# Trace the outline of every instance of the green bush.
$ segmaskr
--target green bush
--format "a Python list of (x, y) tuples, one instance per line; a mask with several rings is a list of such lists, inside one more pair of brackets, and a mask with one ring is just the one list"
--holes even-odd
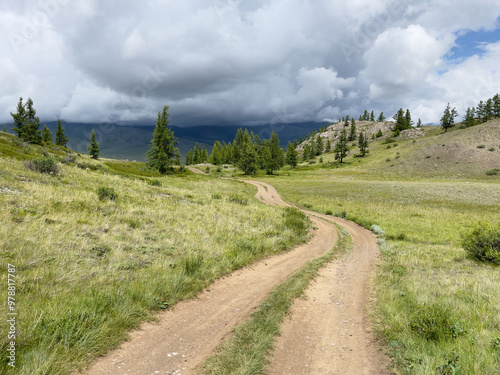
[(500, 264), (500, 223), (495, 225), (487, 222), (479, 222), (473, 230), (462, 236), (462, 246), (470, 255), (479, 260), (489, 262), (496, 264)]
[(26, 168), (42, 173), (51, 174), (59, 174), (59, 168), (56, 160), (49, 156), (44, 156), (42, 157), (33, 159), (25, 161)]
[(162, 185), (161, 181), (157, 179), (153, 179), (155, 180), (150, 180), (148, 183), (152, 186), (154, 186), (161, 187)]
[(112, 188), (102, 186), (98, 188), (97, 193), (98, 196), (101, 201), (108, 199), (113, 201), (116, 200), (117, 196), (118, 196), (114, 189)]
[(284, 218), (285, 218), (284, 223), (285, 227), (289, 228), (299, 233), (305, 234), (308, 227), (306, 215), (301, 211), (293, 207), (285, 207)]
[(439, 304), (426, 304), (417, 306), (411, 316), (408, 327), (412, 332), (429, 341), (439, 341), (456, 337), (459, 330), (462, 334), (464, 331), (460, 329), (457, 329), (458, 325), (454, 320), (451, 310)]
[(498, 169), (494, 169), (486, 171), (486, 175), (491, 176), (496, 176), (500, 170)]

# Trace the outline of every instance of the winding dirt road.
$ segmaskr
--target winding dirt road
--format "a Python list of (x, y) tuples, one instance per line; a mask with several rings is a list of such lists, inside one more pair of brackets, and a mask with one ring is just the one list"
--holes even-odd
[[(269, 258), (245, 268), (217, 281), (195, 299), (179, 303), (172, 309), (161, 314), (157, 324), (147, 323), (130, 335), (130, 339), (118, 349), (97, 360), (85, 374), (91, 375), (104, 375), (195, 374), (198, 367), (231, 332), (235, 326), (244, 322), (266, 297), (273, 288), (308, 261), (317, 257), (334, 247), (337, 241), (337, 231), (332, 217), (306, 211), (316, 229), (312, 240), (286, 253)], [(365, 311), (369, 278), (378, 255), (375, 237), (368, 231), (352, 223), (339, 219), (334, 219), (350, 232), (355, 246), (352, 252), (330, 264), (320, 272), (320, 277), (306, 291), (307, 300), (297, 300), (292, 309), (292, 313), (285, 323), (273, 356), (271, 374), (341, 374), (345, 375), (390, 374), (386, 369), (387, 359), (379, 352), (370, 332)], [(267, 204), (288, 206), (270, 184), (253, 181), (244, 181), (258, 187), (256, 198)]]

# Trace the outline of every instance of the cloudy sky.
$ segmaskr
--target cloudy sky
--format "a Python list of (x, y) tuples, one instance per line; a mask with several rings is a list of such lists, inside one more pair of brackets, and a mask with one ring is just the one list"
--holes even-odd
[(366, 108), (390, 117), (401, 107), (409, 108), (414, 118), (420, 117), (423, 122), (438, 122), (447, 102), (458, 108), (461, 117), (468, 108), (500, 91), (500, 2), (488, 0), (348, 0), (183, 0), (25, 0), (0, 2), (0, 123), (9, 122), (19, 97), (32, 98), (42, 122), (57, 119), (74, 122), (128, 122), (151, 123), (164, 105), (169, 105), (173, 125), (229, 124), (246, 125), (262, 123), (334, 120), (348, 114), (357, 118)]

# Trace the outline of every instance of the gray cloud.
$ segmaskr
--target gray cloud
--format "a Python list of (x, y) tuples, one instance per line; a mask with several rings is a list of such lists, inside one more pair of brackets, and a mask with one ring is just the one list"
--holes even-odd
[(350, 114), (356, 116), (365, 109), (393, 113), (400, 107), (408, 107), (424, 121), (436, 121), (448, 101), (462, 109), (499, 91), (500, 81), (495, 69), (498, 53), (497, 44), (486, 46), (482, 58), (473, 56), (458, 62), (448, 60), (447, 55), (455, 42), (457, 32), (495, 28), (500, 6), (485, 0), (475, 2), (439, 0), (414, 3), (406, 0), (359, 0), (347, 2), (288, 0), (263, 0), (250, 2), (239, 0), (194, 0), (179, 2), (168, 0), (133, 1), (61, 0), (29, 0), (0, 5), (0, 27), (4, 38), (0, 40), (0, 121), (8, 122), (19, 97), (32, 97), (39, 115), (47, 121), (60, 117), (68, 121), (91, 122), (151, 122), (163, 105), (170, 105), (173, 122), (182, 125), (213, 123), (251, 124), (267, 122), (320, 121)]

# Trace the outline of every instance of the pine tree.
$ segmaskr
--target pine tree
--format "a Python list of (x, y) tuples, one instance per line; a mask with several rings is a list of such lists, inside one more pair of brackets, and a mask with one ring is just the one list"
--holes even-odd
[(498, 93), (494, 95), (493, 100), (493, 114), (495, 118), (499, 118), (500, 116), (500, 97)]
[(443, 129), (444, 129), (446, 133), (448, 129), (454, 126), (454, 120), (458, 115), (456, 108), (451, 109), (450, 104), (448, 103), (443, 115), (441, 119), (441, 125)]
[(342, 131), (340, 136), (335, 146), (335, 160), (339, 161), (339, 163), (343, 163), (343, 159), (347, 156), (348, 149), (347, 148), (347, 130), (344, 128)]
[(36, 115), (36, 111), (33, 106), (33, 102), (31, 98), (28, 98), (26, 105), (25, 119), (23, 135), (26, 142), (34, 144), (41, 144), (42, 139), (41, 135), (40, 126), (40, 119)]
[(475, 111), (474, 107), (467, 109), (466, 114), (464, 118), (464, 123), (465, 127), (471, 127), (475, 125), (476, 125), (475, 115)]
[(477, 116), (483, 121), (485, 121), (487, 120), (484, 120), (485, 116), (485, 105), (483, 101), (481, 100), (478, 105), (476, 111)]
[(14, 115), (12, 112), (10, 113), (13, 118), (14, 122), (14, 125), (13, 130), (16, 134), (18, 138), (23, 139), (24, 139), (24, 135), (25, 117), (26, 115), (22, 97), (19, 100), (17, 107), (17, 111)]
[(55, 144), (59, 146), (66, 147), (67, 147), (68, 138), (66, 136), (64, 132), (65, 129), (64, 128), (62, 125), (60, 118), (57, 123), (56, 133), (55, 138)]
[(193, 163), (193, 151), (191, 150), (190, 149), (186, 155), (185, 162), (186, 165), (192, 165)]
[(375, 137), (379, 138), (383, 136), (383, 133), (381, 129), (379, 129), (375, 136)]
[(408, 129), (407, 120), (405, 113), (402, 108), (400, 108), (397, 113), (393, 117), (396, 123), (395, 124), (393, 128), (394, 135), (397, 136), (399, 135), (401, 131)]
[(325, 152), (328, 153), (330, 152), (332, 148), (330, 139), (328, 139), (327, 142), (325, 149)]
[(295, 147), (294, 147), (293, 143), (289, 142), (287, 148), (285, 156), (285, 160), (286, 164), (290, 165), (291, 169), (292, 169), (297, 166), (298, 160), (298, 154)]
[(360, 150), (360, 156), (363, 157), (366, 155), (368, 147), (368, 138), (365, 134), (364, 132), (361, 132), (358, 139), (358, 146)]
[(44, 124), (42, 132), (42, 143), (47, 144), (52, 144), (52, 134), (49, 128)]
[(419, 117), (416, 127), (418, 128), (422, 127), (422, 122), (420, 118)]
[(94, 159), (98, 159), (99, 157), (100, 150), (99, 149), (99, 145), (96, 140), (96, 136), (95, 131), (93, 128), (90, 137), (90, 144), (88, 147), (89, 155)]
[(356, 124), (354, 118), (353, 118), (351, 122), (351, 124), (350, 131), (348, 139), (350, 141), (354, 141), (356, 138)]
[(246, 128), (241, 140), (239, 151), (239, 159), (237, 163), (238, 168), (242, 170), (244, 174), (251, 175), (255, 174), (257, 172), (259, 164), (259, 159), (257, 151), (255, 146), (252, 142), (251, 138)]
[(406, 130), (407, 129), (411, 129), (411, 128), (413, 125), (413, 123), (409, 109), (407, 109), (405, 115)]
[(322, 137), (318, 134), (316, 139), (315, 146), (315, 152), (316, 156), (320, 155), (323, 153), (324, 149), (324, 145)]
[(492, 99), (488, 99), (486, 102), (484, 109), (484, 114), (483, 121), (485, 121), (485, 122), (489, 120), (493, 117), (493, 103)]
[(365, 109), (363, 115), (362, 119), (365, 121), (369, 121), (369, 112), (366, 110)]
[(383, 113), (384, 112), (381, 112), (377, 120), (379, 122), (383, 122), (385, 121), (385, 117)]
[(269, 150), (269, 153), (264, 160), (265, 162), (265, 168), (267, 173), (271, 174), (276, 171), (283, 167), (284, 163), (284, 154), (282, 149), (280, 146), (280, 142), (277, 134), (273, 130), (269, 141), (267, 149)]
[(172, 170), (172, 165), (179, 160), (179, 150), (175, 147), (178, 142), (174, 135), (173, 131), (168, 127), (169, 119), (168, 106), (164, 106), (162, 111), (159, 112), (151, 143), (151, 147), (146, 154), (147, 158), (147, 164), (150, 168), (158, 170), (162, 175)]
[(210, 155), (209, 161), (210, 163), (218, 166), (222, 164), (222, 146), (219, 141), (216, 141), (213, 146), (212, 151)]
[(370, 116), (370, 121), (375, 122), (375, 117), (374, 112), (372, 109)]

